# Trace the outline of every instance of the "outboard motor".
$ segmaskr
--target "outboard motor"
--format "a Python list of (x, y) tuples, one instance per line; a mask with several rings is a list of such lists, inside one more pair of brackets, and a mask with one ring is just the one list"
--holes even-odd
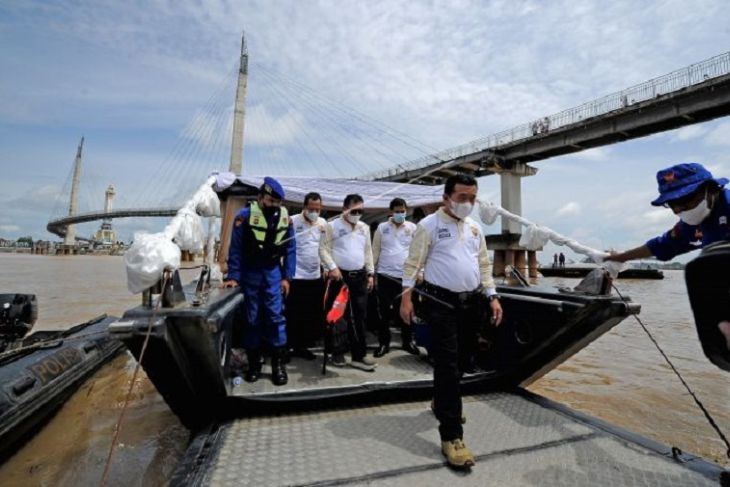
[(30, 330), (35, 323), (38, 317), (38, 310), (36, 296), (32, 294), (0, 294), (0, 352), (4, 351), (9, 345), (24, 337)]
[(718, 328), (718, 324), (722, 321), (730, 321), (730, 241), (720, 241), (705, 247), (697, 258), (687, 264), (685, 271), (685, 278), (691, 306), (693, 311), (697, 330), (704, 353), (712, 363), (725, 370), (730, 372), (730, 351), (725, 337)]

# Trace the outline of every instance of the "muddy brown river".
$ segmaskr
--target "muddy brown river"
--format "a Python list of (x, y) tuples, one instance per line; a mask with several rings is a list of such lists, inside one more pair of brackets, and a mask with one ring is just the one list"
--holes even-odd
[[(722, 444), (636, 321), (631, 317), (530, 387), (532, 391), (665, 444), (669, 444), (730, 467)], [(120, 355), (87, 381), (38, 433), (0, 466), (0, 485), (45, 486), (97, 485), (101, 478), (113, 433), (136, 362), (126, 353)], [(36, 293), (39, 301), (39, 320), (34, 329), (56, 329), (68, 327), (103, 313), (119, 316), (140, 300), (127, 291), (125, 271), (121, 257), (97, 256), (75, 256), (55, 257), (20, 254), (0, 254), (0, 292)], [(666, 271), (663, 281), (617, 280), (617, 287), (642, 305), (641, 318), (724, 430), (730, 432), (730, 376), (711, 365), (703, 355), (693, 325), (682, 272)], [(143, 373), (139, 377), (119, 437), (120, 443), (113, 458), (109, 486), (159, 485), (166, 483), (186, 446), (188, 435)], [(575, 286), (577, 279), (543, 279), (542, 284)]]

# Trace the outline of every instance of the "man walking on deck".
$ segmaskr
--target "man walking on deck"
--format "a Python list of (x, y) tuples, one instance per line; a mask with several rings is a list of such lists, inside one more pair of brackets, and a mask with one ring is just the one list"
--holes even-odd
[(242, 209), (235, 217), (228, 260), (228, 275), (223, 287), (241, 287), (245, 296), (244, 304), (247, 321), (244, 331), (243, 338), (249, 364), (244, 378), (249, 382), (257, 381), (261, 372), (261, 350), (264, 341), (272, 350), (272, 382), (276, 385), (284, 385), (289, 381), (284, 363), (287, 342), (286, 322), (283, 312), (283, 297), (289, 293), (289, 283), (295, 274), (296, 262), (296, 251), (293, 227), (285, 207), (280, 206), (285, 193), (278, 181), (267, 176), (259, 190), (258, 199), (251, 202), (250, 207)]
[(314, 191), (305, 195), (302, 213), (291, 217), (296, 237), (296, 271), (291, 284), (286, 308), (288, 345), (292, 355), (309, 360), (315, 359), (315, 355), (308, 349), (322, 332), (324, 322), (323, 309), (324, 287), (321, 272), (321, 260), (319, 254), (319, 246), (327, 224), (326, 220), (320, 217), (322, 206), (321, 196)]
[[(330, 279), (337, 281), (342, 280), (349, 289), (349, 301), (345, 314), (348, 326), (348, 336), (350, 344), (352, 367), (371, 372), (375, 370), (377, 363), (366, 355), (366, 324), (368, 294), (374, 287), (374, 271), (371, 239), (369, 226), (360, 220), (363, 212), (363, 198), (357, 194), (349, 194), (344, 199), (342, 216), (327, 224), (325, 235), (320, 244), (320, 256)], [(344, 366), (346, 363), (343, 354), (337, 354), (331, 358), (334, 366)]]
[(498, 326), (502, 319), (502, 310), (496, 291), (484, 237), (480, 225), (469, 217), (477, 196), (477, 181), (471, 176), (460, 174), (448, 178), (445, 184), (442, 208), (422, 220), (418, 225), (403, 271), (403, 295), (400, 310), (401, 317), (405, 323), (411, 323), (413, 316), (413, 291), (418, 271), (424, 268), (424, 280), (420, 302), (419, 314), (431, 328), (434, 365), (434, 412), (439, 422), (442, 451), (451, 467), (472, 467), (475, 462), (473, 454), (463, 443), (462, 404), (460, 389), (460, 348), (474, 346), (465, 342), (472, 339), (475, 327), (482, 320), (483, 300), (488, 299), (494, 324)]
[(378, 225), (373, 238), (373, 256), (376, 272), (378, 297), (382, 319), (379, 324), (378, 334), (379, 346), (373, 356), (382, 357), (390, 351), (391, 334), (390, 327), (392, 323), (398, 325), (401, 330), (402, 349), (410, 354), (419, 355), (419, 351), (413, 340), (412, 329), (400, 319), (400, 307), (402, 288), (403, 265), (408, 255), (408, 251), (416, 229), (416, 224), (406, 221), (407, 206), (406, 201), (400, 198), (395, 198), (390, 202), (389, 207), (391, 215), (387, 221)]

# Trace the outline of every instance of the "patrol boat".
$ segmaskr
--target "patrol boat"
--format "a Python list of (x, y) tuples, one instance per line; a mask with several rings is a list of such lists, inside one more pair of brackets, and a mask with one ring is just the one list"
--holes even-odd
[[(17, 336), (0, 355), (0, 448), (0, 460), (13, 452), (17, 445), (29, 436), (51, 416), (91, 374), (122, 350), (122, 343), (111, 338), (106, 331), (110, 323), (115, 322), (118, 318), (102, 315), (62, 331), (38, 331), (23, 338)], [(37, 317), (37, 305), (34, 295), (12, 294), (2, 294), (0, 298), (4, 310), (0, 316), (0, 336), (8, 339), (9, 330), (29, 330)]]
[[(293, 357), (288, 367), (289, 383), (274, 387), (268, 379), (269, 368), (265, 366), (260, 381), (234, 384), (236, 373), (231, 366), (231, 350), (242, 301), (247, 298), (237, 289), (221, 289), (210, 277), (210, 269), (205, 265), (196, 281), (184, 286), (177, 272), (167, 272), (166, 277), (144, 295), (142, 305), (127, 311), (119, 321), (110, 325), (110, 333), (125, 343), (138, 361), (149, 331), (148, 343), (141, 363), (152, 382), (184, 424), (194, 430), (230, 415), (246, 415), (263, 408), (319, 405), (354, 398), (361, 400), (431, 393), (432, 369), (427, 359), (396, 350), (378, 360), (379, 366), (373, 374), (349, 368), (322, 368), (322, 361), (308, 361)], [(531, 286), (514, 270), (512, 282), (498, 285), (497, 289), (502, 298), (505, 320), (499, 328), (482, 330), (478, 358), (482, 371), (464, 377), (462, 383), (466, 393), (528, 386), (629, 316), (639, 312), (640, 305), (610, 295), (608, 278), (599, 270), (574, 289), (559, 289)], [(338, 212), (345, 194), (356, 191), (365, 197), (365, 220), (385, 215), (393, 192), (407, 199), (413, 208), (437, 205), (441, 199), (441, 188), (418, 185), (308, 178), (280, 178), (288, 199), (283, 203), (295, 212), (307, 191), (317, 189), (322, 195), (324, 212)], [(223, 219), (219, 261), (225, 261), (234, 215), (256, 195), (263, 178), (240, 178), (228, 187), (218, 191)], [(160, 307), (152, 307), (152, 295), (160, 295)]]

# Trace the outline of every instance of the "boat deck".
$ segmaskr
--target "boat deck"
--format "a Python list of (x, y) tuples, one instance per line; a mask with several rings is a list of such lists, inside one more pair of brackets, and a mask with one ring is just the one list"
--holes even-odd
[(378, 486), (404, 485), (441, 486), (454, 482), (464, 486), (556, 486), (611, 485), (634, 486), (716, 486), (721, 468), (685, 453), (679, 462), (671, 457), (670, 449), (571, 410), (546, 399), (519, 389), (512, 393), (498, 392), (463, 398), (466, 417), (465, 440), (476, 456), (477, 464), (469, 473), (448, 469), (440, 452), (437, 423), (429, 408), (429, 401), (394, 403), (371, 402), (354, 407), (266, 415), (227, 422), (197, 437), (191, 444), (172, 481), (172, 485), (208, 485), (212, 486), (263, 485), (269, 486), (290, 485), (323, 486), (327, 485)]
[[(255, 383), (243, 382), (232, 390), (234, 396), (252, 398), (280, 398), (300, 396), (311, 394), (330, 395), (342, 392), (374, 387), (383, 388), (393, 385), (427, 385), (431, 383), (433, 375), (432, 366), (427, 362), (423, 348), (421, 356), (414, 356), (398, 348), (392, 347), (391, 352), (377, 359), (378, 365), (373, 372), (364, 371), (349, 366), (349, 354), (347, 354), (348, 365), (344, 367), (336, 367), (328, 364), (324, 376), (322, 372), (323, 355), (321, 349), (314, 349), (317, 359), (308, 361), (294, 356), (287, 366), (289, 381), (285, 386), (274, 386), (270, 380), (271, 369), (268, 361), (263, 365), (261, 378)], [(472, 376), (477, 378), (488, 374), (483, 373)], [(374, 342), (368, 353), (371, 358)]]

